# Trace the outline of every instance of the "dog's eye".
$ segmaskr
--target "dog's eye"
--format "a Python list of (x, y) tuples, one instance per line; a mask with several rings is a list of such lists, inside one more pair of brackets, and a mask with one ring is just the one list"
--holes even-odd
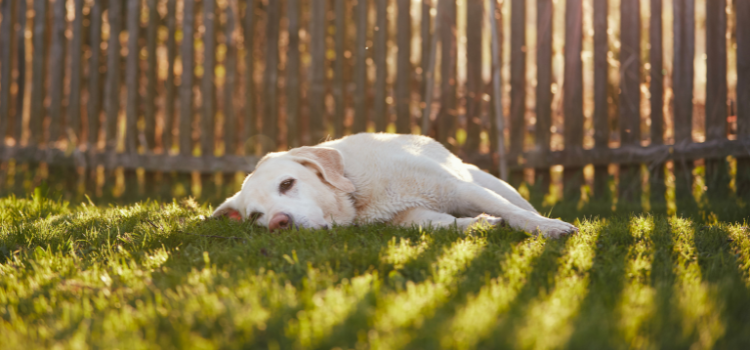
[(291, 189), (294, 184), (295, 179), (288, 179), (281, 182), (281, 184), (279, 186), (279, 191), (283, 193)]

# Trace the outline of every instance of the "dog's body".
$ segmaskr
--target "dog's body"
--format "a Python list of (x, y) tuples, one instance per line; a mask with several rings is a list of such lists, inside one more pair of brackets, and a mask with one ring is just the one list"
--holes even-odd
[(214, 212), (214, 216), (226, 215), (238, 219), (254, 218), (257, 223), (273, 229), (290, 227), (294, 225), (317, 228), (337, 224), (387, 222), (401, 225), (448, 226), (456, 224), (461, 230), (481, 220), (493, 225), (505, 222), (514, 228), (554, 237), (578, 231), (573, 225), (542, 216), (511, 186), (472, 165), (464, 163), (438, 143), (427, 137), (411, 135), (377, 134), (359, 134), (309, 147), (301, 147), (287, 152), (271, 153), (259, 162), (254, 173), (247, 177), (241, 191), (229, 199)]

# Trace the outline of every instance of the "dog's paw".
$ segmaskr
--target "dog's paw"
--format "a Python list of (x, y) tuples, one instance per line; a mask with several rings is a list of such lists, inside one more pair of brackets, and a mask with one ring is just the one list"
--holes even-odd
[(504, 226), (505, 224), (504, 219), (496, 217), (485, 214), (480, 215), (472, 219), (471, 226), (478, 225), (494, 227), (495, 226)]
[(579, 229), (575, 226), (569, 223), (560, 220), (554, 219), (544, 218), (543, 222), (540, 222), (536, 227), (536, 231), (541, 234), (545, 237), (552, 238), (558, 238), (567, 235), (577, 233), (579, 232)]

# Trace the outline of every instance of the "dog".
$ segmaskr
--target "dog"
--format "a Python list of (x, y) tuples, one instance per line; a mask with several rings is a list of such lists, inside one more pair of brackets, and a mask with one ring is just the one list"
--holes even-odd
[(346, 225), (372, 223), (388, 223), (405, 226), (455, 227), (464, 230), (477, 223), (496, 225), (506, 224), (515, 229), (554, 238), (579, 231), (574, 225), (540, 215), (512, 186), (470, 164), (464, 163), (435, 140), (424, 136), (377, 133), (362, 133), (323, 143), (316, 146), (295, 148), (285, 152), (269, 153), (259, 161), (254, 172), (247, 176), (240, 191), (228, 199), (213, 212), (212, 217), (227, 217), (237, 220), (249, 220), (273, 230), (304, 227), (325, 230), (333, 225)]

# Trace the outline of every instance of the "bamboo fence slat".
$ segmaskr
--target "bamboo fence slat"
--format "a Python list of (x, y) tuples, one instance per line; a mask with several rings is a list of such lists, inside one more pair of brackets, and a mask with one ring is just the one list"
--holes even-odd
[(95, 1), (91, 10), (90, 41), (89, 47), (92, 53), (89, 58), (88, 83), (87, 120), (88, 146), (88, 150), (93, 150), (96, 146), (99, 134), (100, 117), (101, 109), (101, 79), (100, 67), (101, 63), (100, 59), (101, 55), (101, 33), (103, 9), (101, 1)]
[[(517, 155), (523, 152), (524, 148), (526, 100), (526, 32), (525, 24), (526, 12), (526, 5), (524, 0), (511, 0), (510, 37), (510, 115), (509, 137), (510, 139), (509, 152), (512, 155)], [(510, 182), (514, 187), (521, 183), (523, 174), (519, 171), (515, 171), (510, 174)]]
[(456, 13), (457, 11), (455, 0), (438, 0), (438, 5), (440, 9), (438, 12), (440, 16), (436, 18), (435, 30), (440, 37), (441, 53), (441, 58), (440, 79), (441, 83), (440, 96), (440, 109), (438, 113), (437, 128), (437, 140), (450, 149), (454, 148), (449, 142), (455, 142), (456, 112), (456, 93), (457, 59), (456, 25), (457, 21)]
[[(651, 13), (649, 30), (650, 50), (650, 87), (651, 131), (650, 129), (651, 144), (656, 145), (664, 144), (664, 130), (663, 97), (664, 93), (663, 54), (663, 43), (662, 0), (651, 0), (650, 5), (650, 13)], [(659, 162), (650, 166), (653, 170), (649, 172), (650, 194), (650, 198), (653, 209), (655, 203), (661, 206), (666, 206), (665, 197), (666, 190), (665, 179), (665, 168), (663, 163)]]
[(13, 37), (11, 31), (13, 22), (12, 9), (12, 0), (4, 0), (0, 9), (2, 16), (2, 22), (0, 22), (0, 147), (4, 147), (7, 127), (10, 116), (10, 97), (11, 65), (12, 67), (11, 55), (13, 43), (12, 44)]
[(172, 148), (173, 144), (173, 136), (175, 116), (176, 89), (175, 82), (175, 63), (177, 52), (176, 40), (175, 36), (177, 28), (176, 13), (176, 0), (167, 0), (167, 19), (166, 17), (167, 31), (166, 49), (167, 53), (167, 74), (165, 82), (164, 109), (164, 117), (161, 141), (162, 153), (168, 154)]
[(105, 142), (107, 150), (114, 150), (117, 144), (117, 130), (118, 118), (120, 107), (120, 79), (121, 71), (120, 42), (122, 1), (118, 0), (109, 0), (108, 14), (110, 33), (107, 48), (107, 67), (105, 97)]
[(333, 123), (334, 123), (334, 136), (338, 138), (343, 136), (344, 131), (345, 105), (345, 90), (344, 67), (346, 60), (345, 58), (344, 43), (346, 28), (345, 0), (335, 0), (335, 55), (336, 59), (334, 63), (333, 94), (335, 102), (335, 107)]
[(236, 135), (237, 137), (237, 120), (235, 106), (235, 97), (237, 70), (237, 42), (235, 37), (236, 31), (236, 15), (237, 5), (235, 1), (231, 1), (225, 9), (226, 21), (224, 29), (225, 43), (227, 50), (225, 63), (226, 69), (226, 79), (224, 85), (224, 97), (223, 108), (225, 121), (224, 122), (224, 153), (230, 155), (236, 154), (237, 148)]
[[(552, 123), (552, 45), (553, 39), (552, 35), (553, 13), (554, 8), (552, 0), (540, 0), (537, 4), (537, 65), (536, 109), (535, 142), (537, 149), (546, 150), (550, 149), (551, 139), (550, 131)], [(548, 190), (551, 179), (549, 168), (540, 168), (535, 170), (536, 181), (541, 181), (541, 185), (544, 191)]]
[(144, 117), (145, 151), (151, 151), (156, 145), (156, 99), (158, 98), (157, 89), (158, 79), (157, 72), (158, 68), (157, 53), (157, 36), (158, 24), (160, 20), (157, 8), (157, 0), (147, 0), (148, 14), (148, 21), (146, 29), (146, 50), (147, 56), (146, 65), (146, 92), (144, 100)]
[[(736, 115), (737, 133), (737, 138), (746, 138), (750, 137), (750, 21), (744, 20), (750, 17), (750, 1), (735, 1), (736, 30), (737, 56), (737, 84), (736, 88), (737, 102), (737, 111)], [(748, 198), (750, 195), (750, 155), (737, 158), (736, 182), (737, 186), (737, 193), (740, 198)]]
[(29, 131), (30, 141), (41, 144), (43, 139), (43, 132), (42, 127), (43, 123), (44, 111), (43, 105), (45, 89), (44, 88), (46, 71), (44, 65), (46, 56), (45, 49), (45, 41), (47, 0), (34, 0), (34, 10), (33, 33), (32, 40), (33, 44), (32, 67), (32, 78), (30, 102)]
[(51, 30), (50, 49), (50, 56), (56, 59), (49, 59), (49, 96), (50, 100), (49, 109), (49, 126), (48, 143), (55, 143), (59, 138), (59, 134), (62, 121), (62, 104), (64, 88), (65, 58), (65, 46), (66, 40), (65, 35), (66, 23), (66, 5), (64, 0), (55, 0), (53, 4), (52, 13), (52, 19), (53, 25)]

